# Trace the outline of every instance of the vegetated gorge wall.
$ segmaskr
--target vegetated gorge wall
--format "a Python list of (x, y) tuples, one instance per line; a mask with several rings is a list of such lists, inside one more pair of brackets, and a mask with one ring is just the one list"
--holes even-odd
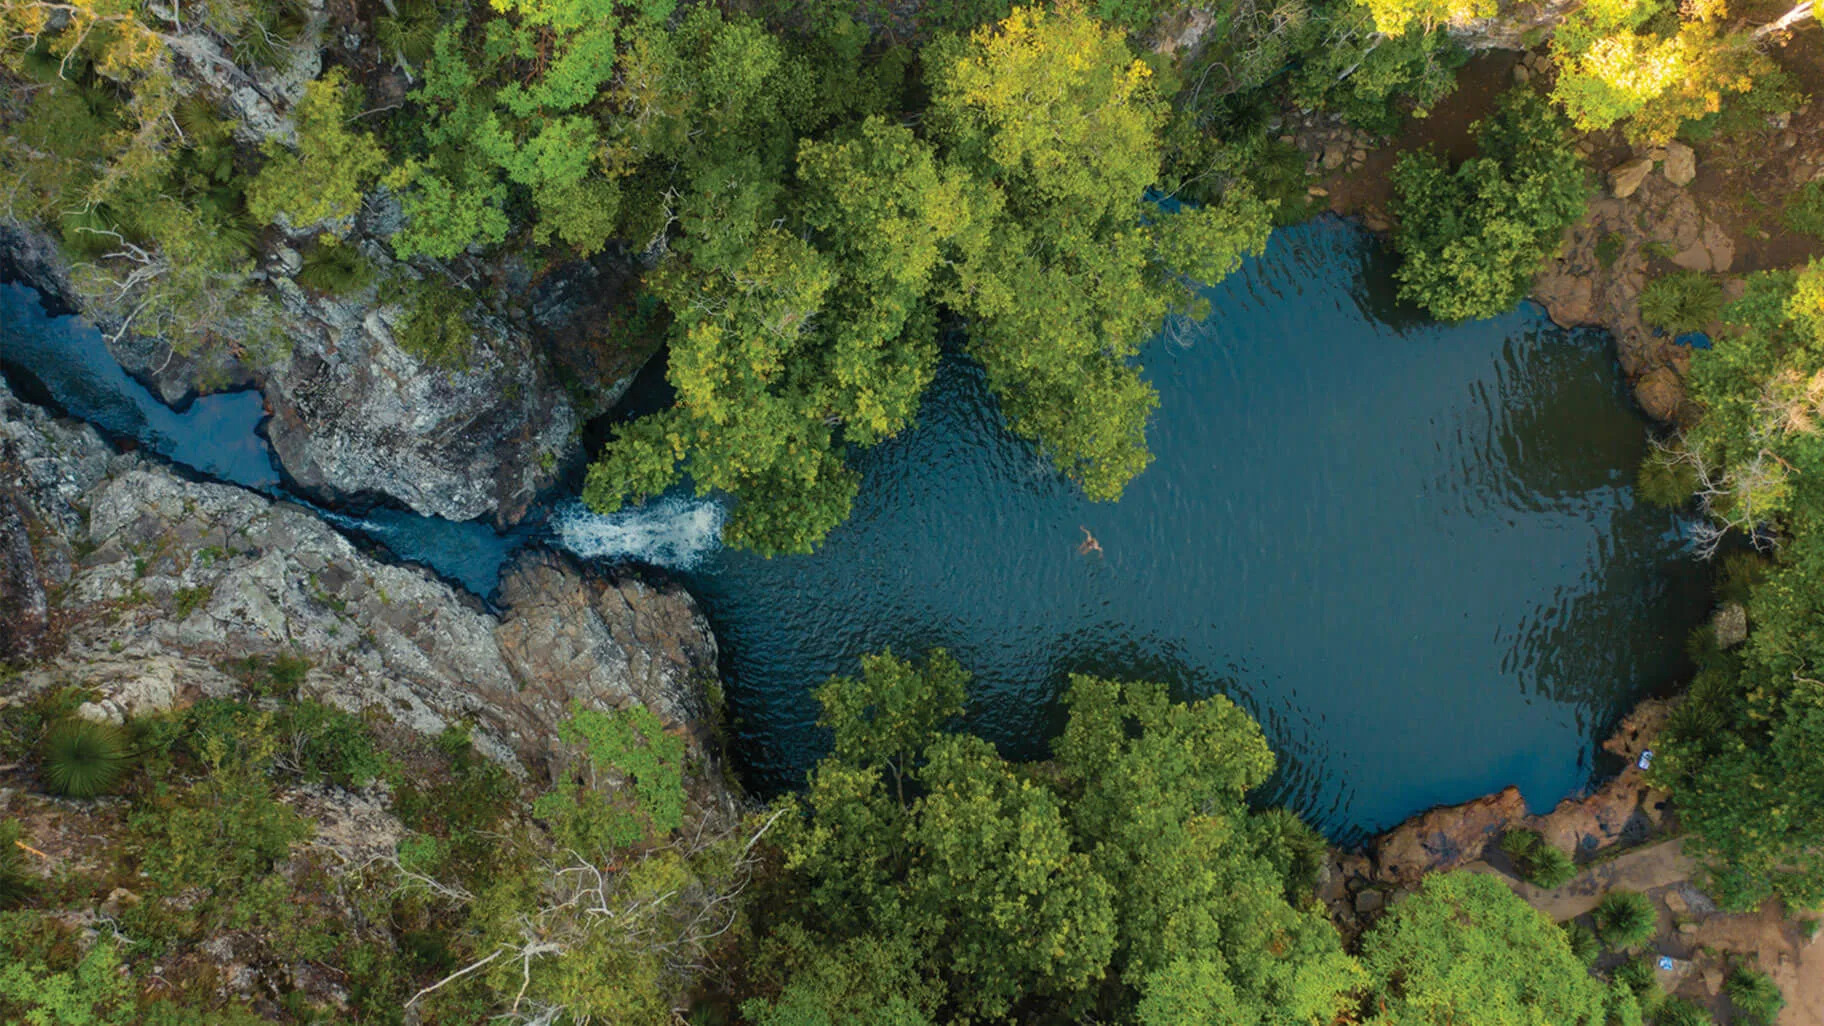
[[(268, 428), (274, 451), (295, 487), (328, 503), (390, 501), (422, 514), (459, 521), (486, 518), (503, 527), (523, 517), (539, 491), (580, 458), (580, 426), (618, 399), (657, 344), (608, 345), (604, 309), (618, 298), (631, 266), (620, 252), (540, 269), (515, 256), (495, 262), (463, 257), (426, 271), (393, 261), (388, 239), (402, 223), (398, 204), (381, 188), (368, 196), (358, 217), (330, 227), (377, 267), (374, 282), (341, 296), (318, 294), (299, 285), (300, 246), (325, 228), (271, 229), (261, 237), (261, 260), (253, 278), (276, 298), (286, 354), (178, 354), (165, 340), (124, 332), (81, 302), (57, 244), (31, 227), (0, 219), (0, 275), (30, 283), (55, 302), (99, 325), (121, 365), (167, 403), (181, 405), (196, 394), (257, 386), (272, 415)], [(204, 32), (179, 32), (170, 42), (178, 91), (207, 99), (233, 121), (238, 139), (252, 145), (296, 136), (289, 114), (321, 67), (325, 14), (317, 4), (287, 66), (253, 73), (228, 59)], [(390, 275), (417, 276), (439, 273), (477, 301), (467, 359), (460, 367), (432, 364), (403, 349), (394, 338), (403, 311), (381, 300), (379, 283)], [(229, 340), (249, 337), (232, 323), (210, 326)]]
[(708, 694), (716, 676), (716, 641), (696, 604), (680, 586), (660, 580), (583, 570), (563, 556), (535, 549), (523, 553), (502, 579), (500, 616), (425, 571), (377, 561), (305, 509), (232, 486), (186, 480), (155, 460), (115, 450), (89, 426), (58, 418), (17, 398), (0, 382), (0, 660), (19, 661), (26, 669), (8, 681), (0, 705), (18, 703), (48, 688), (77, 684), (93, 693), (81, 715), (113, 721), (245, 691), (245, 684), (223, 667), (236, 660), (285, 657), (309, 660), (301, 694), (431, 737), (458, 723), (472, 726), (477, 748), (520, 774), (563, 774), (557, 727), (576, 705), (605, 711), (640, 703), (687, 738), (704, 782), (730, 806)]

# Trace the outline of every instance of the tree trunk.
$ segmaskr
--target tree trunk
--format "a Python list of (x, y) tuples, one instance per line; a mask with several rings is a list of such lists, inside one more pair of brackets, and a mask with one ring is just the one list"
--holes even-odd
[(1757, 42), (1763, 40), (1769, 36), (1789, 29), (1795, 25), (1810, 18), (1814, 17), (1813, 0), (1803, 0), (1775, 21), (1762, 26), (1755, 31), (1754, 37)]

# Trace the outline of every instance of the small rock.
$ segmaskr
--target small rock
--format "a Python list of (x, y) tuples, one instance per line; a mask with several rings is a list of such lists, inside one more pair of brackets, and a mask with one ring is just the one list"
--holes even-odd
[(1622, 164), (1609, 173), (1611, 192), (1616, 198), (1626, 198), (1634, 194), (1654, 167), (1654, 163), (1651, 159), (1641, 158)]
[(1678, 915), (1689, 913), (1689, 904), (1681, 893), (1676, 888), (1666, 892), (1663, 896), (1663, 901), (1672, 912)]
[(118, 708), (112, 707), (112, 703), (82, 702), (75, 711), (76, 718), (99, 724), (110, 724), (118, 726), (124, 723), (124, 717)]
[(1692, 935), (1698, 933), (1699, 925), (1695, 922), (1687, 921), (1678, 923), (1677, 932), (1683, 935)]
[(1688, 185), (1694, 180), (1696, 173), (1696, 159), (1694, 150), (1688, 145), (1678, 142), (1672, 142), (1665, 148), (1666, 152), (1664, 171), (1666, 178), (1674, 184), (1682, 187)]
[(273, 264), (286, 276), (294, 276), (302, 270), (303, 262), (301, 255), (294, 249), (289, 246), (280, 245), (273, 254)]
[(1326, 188), (1316, 185), (1308, 187), (1307, 192), (1308, 196), (1315, 198), (1327, 197), (1330, 193)]
[(1357, 162), (1365, 162), (1368, 156), (1368, 151), (1364, 148), (1358, 148), (1353, 151), (1352, 156), (1353, 160)]
[(1665, 147), (1656, 147), (1649, 149), (1647, 154), (1647, 158), (1657, 162), (1665, 161), (1668, 156), (1668, 149)]
[(1327, 170), (1338, 170), (1347, 159), (1348, 151), (1345, 145), (1339, 141), (1334, 141), (1326, 145), (1321, 164)]
[(1514, 67), (1513, 72), (1513, 79), (1515, 83), (1523, 85), (1529, 82), (1531, 77), (1531, 73), (1525, 65), (1521, 64)]
[(1727, 649), (1745, 642), (1748, 632), (1748, 622), (1745, 608), (1740, 602), (1729, 602), (1720, 607), (1713, 616), (1712, 625), (1719, 648)]
[(1700, 245), (1694, 245), (1676, 253), (1670, 258), (1672, 263), (1683, 269), (1700, 272), (1707, 272), (1712, 270), (1712, 259), (1709, 251)]
[(1378, 890), (1369, 889), (1363, 891), (1356, 895), (1354, 904), (1355, 910), (1358, 914), (1366, 914), (1379, 911), (1385, 904), (1385, 894)]
[(117, 918), (123, 909), (130, 908), (139, 904), (141, 900), (140, 896), (131, 890), (121, 887), (112, 889), (100, 907), (102, 915), (112, 918)]

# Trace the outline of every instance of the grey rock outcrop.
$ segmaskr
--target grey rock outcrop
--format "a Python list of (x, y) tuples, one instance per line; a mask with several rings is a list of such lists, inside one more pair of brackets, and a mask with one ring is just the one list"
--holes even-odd
[[(616, 401), (657, 346), (612, 337), (610, 309), (621, 297), (632, 267), (623, 255), (564, 265), (541, 277), (512, 259), (492, 262), (461, 258), (448, 268), (401, 267), (385, 240), (403, 224), (399, 202), (380, 188), (370, 195), (359, 216), (334, 225), (344, 244), (357, 247), (377, 271), (376, 280), (447, 273), (459, 302), (474, 302), (461, 367), (433, 365), (403, 348), (395, 337), (401, 311), (383, 302), (375, 285), (344, 295), (324, 295), (294, 281), (306, 263), (297, 238), (265, 239), (268, 250), (247, 285), (277, 317), (229, 315), (211, 329), (241, 345), (199, 353), (178, 352), (166, 339), (122, 332), (72, 286), (69, 268), (52, 237), (26, 226), (0, 221), (0, 278), (19, 279), (41, 290), (61, 312), (85, 313), (103, 329), (116, 361), (168, 405), (181, 407), (200, 394), (257, 385), (273, 415), (268, 429), (275, 453), (296, 486), (330, 503), (390, 501), (422, 514), (458, 521), (485, 518), (503, 526), (521, 519), (538, 493), (580, 455), (581, 424)], [(286, 143), (296, 138), (290, 112), (322, 65), (321, 39), (327, 18), (322, 0), (306, 0), (300, 39), (272, 69), (237, 66), (218, 41), (204, 33), (179, 31), (169, 39), (177, 90), (215, 105), (246, 145)], [(315, 239), (316, 225), (300, 234)]]
[(678, 586), (596, 574), (554, 555), (530, 553), (508, 572), (502, 591), (508, 611), (499, 617), (425, 571), (379, 562), (303, 508), (228, 486), (187, 481), (137, 454), (116, 454), (90, 429), (70, 425), (15, 399), (0, 386), (0, 461), (24, 468), (18, 505), (44, 526), (30, 545), (60, 627), (60, 650), (31, 665), (7, 685), (15, 694), (77, 682), (92, 690), (97, 718), (117, 719), (240, 689), (235, 662), (283, 657), (308, 659), (302, 693), (430, 736), (458, 723), (472, 724), (478, 750), (534, 774), (561, 756), (555, 729), (574, 704), (607, 710), (640, 703), (691, 739), (696, 756), (717, 759), (704, 688), (716, 673), (716, 642), (690, 596)]

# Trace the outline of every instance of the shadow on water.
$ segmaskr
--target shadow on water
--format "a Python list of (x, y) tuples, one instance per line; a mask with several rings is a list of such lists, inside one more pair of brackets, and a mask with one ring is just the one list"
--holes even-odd
[[(325, 517), (486, 597), (516, 547), (545, 538), (586, 559), (653, 562), (680, 573), (704, 606), (720, 643), (736, 753), (758, 791), (795, 787), (825, 747), (809, 690), (833, 673), (854, 673), (860, 654), (890, 646), (905, 655), (945, 646), (976, 674), (969, 724), (1012, 756), (1042, 756), (1061, 725), (1060, 691), (1070, 672), (1158, 679), (1183, 695), (1228, 694), (1259, 719), (1281, 762), (1259, 798), (1293, 806), (1338, 840), (1354, 840), (1425, 808), (1516, 784), (1538, 809), (1591, 782), (1593, 744), (1628, 703), (1686, 673), (1680, 641), (1708, 607), (1707, 571), (1690, 560), (1675, 517), (1636, 501), (1631, 480), (1646, 439), (1602, 336), (1555, 329), (1532, 304), (1490, 321), (1436, 325), (1394, 302), (1387, 258), (1361, 229), (1326, 219), (1276, 233), (1265, 255), (1207, 293), (1215, 313), (1201, 323), (1181, 323), (1143, 354), (1162, 401), (1149, 435), (1157, 460), (1117, 504), (1092, 504), (1006, 429), (977, 365), (953, 355), (944, 361), (912, 430), (858, 458), (865, 480), (851, 517), (814, 556), (768, 559), (718, 548), (724, 506), (680, 492), (606, 518), (561, 497), (533, 524), (508, 534), (389, 510)], [(39, 311), (27, 290), (0, 286), (0, 364), (32, 375), (70, 412), (195, 470), (290, 499), (258, 432), (258, 395), (209, 396), (177, 415), (120, 372), (93, 331)], [(629, 403), (664, 404), (662, 364), (636, 381)], [(1100, 539), (1102, 557), (1077, 552), (1083, 527)]]

